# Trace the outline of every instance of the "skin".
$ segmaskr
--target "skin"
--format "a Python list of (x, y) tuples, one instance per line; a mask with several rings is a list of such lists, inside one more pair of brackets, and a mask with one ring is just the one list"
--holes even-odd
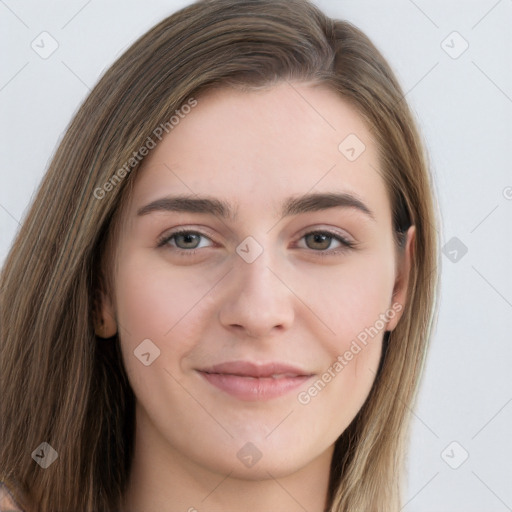
[[(122, 227), (117, 245), (114, 296), (103, 298), (104, 337), (119, 331), (124, 361), (137, 400), (135, 454), (123, 511), (268, 511), (324, 511), (333, 444), (361, 408), (370, 390), (379, 364), (384, 331), (394, 329), (402, 313), (397, 313), (308, 404), (298, 403), (298, 393), (310, 388), (311, 382), (280, 397), (262, 401), (242, 401), (208, 384), (195, 369), (232, 360), (287, 362), (320, 376), (345, 352), (360, 333), (396, 304), (404, 305), (415, 227), (410, 228), (405, 252), (399, 253), (393, 241), (390, 203), (379, 169), (378, 151), (360, 115), (329, 88), (309, 83), (281, 84), (264, 90), (245, 92), (229, 89), (211, 90), (198, 98), (198, 105), (152, 150), (138, 171), (132, 197), (123, 210)], [(223, 220), (212, 214), (158, 211), (138, 217), (137, 209), (168, 194), (191, 194), (220, 198), (239, 208), (237, 221)], [(279, 212), (284, 199), (310, 192), (351, 192), (369, 207), (375, 220), (356, 209), (339, 207), (281, 218)], [(322, 243), (304, 234), (333, 229), (358, 245), (339, 254), (321, 255), (341, 248), (335, 237)], [(352, 163), (338, 149), (341, 140), (355, 133), (367, 149)], [(150, 339), (160, 349), (160, 356), (145, 367), (133, 352), (144, 339)], [(252, 264), (239, 257), (236, 247), (250, 235), (264, 250)], [(204, 236), (186, 240), (178, 236), (157, 249), (158, 238), (178, 227), (203, 232)], [(262, 457), (253, 467), (246, 467), (236, 454), (248, 441), (256, 446)], [(196, 255), (178, 254), (177, 249), (197, 246)]]

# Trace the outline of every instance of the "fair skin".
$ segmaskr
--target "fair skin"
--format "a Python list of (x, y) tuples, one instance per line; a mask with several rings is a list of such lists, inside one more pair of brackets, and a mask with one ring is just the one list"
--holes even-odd
[[(117, 245), (114, 295), (104, 300), (105, 337), (119, 331), (124, 363), (137, 400), (135, 456), (122, 512), (232, 511), (319, 512), (325, 509), (330, 466), (335, 442), (361, 408), (371, 388), (380, 359), (384, 331), (394, 329), (402, 313), (396, 311), (380, 331), (332, 377), (332, 367), (362, 332), (397, 304), (404, 305), (414, 231), (411, 227), (403, 254), (394, 246), (391, 207), (379, 169), (378, 151), (360, 115), (327, 87), (303, 83), (283, 83), (264, 90), (245, 92), (222, 88), (198, 97), (198, 104), (146, 158), (137, 175), (132, 196), (123, 211), (121, 232)], [(211, 383), (200, 370), (221, 363), (246, 360), (257, 366), (271, 362), (285, 363), (300, 369), (305, 377), (290, 376), (293, 388), (275, 396), (248, 397), (234, 394)], [(235, 220), (211, 213), (154, 210), (138, 216), (139, 209), (160, 198), (186, 194), (223, 200), (238, 211)], [(355, 206), (339, 206), (281, 216), (284, 200), (314, 193), (350, 193), (366, 206), (372, 216)], [(356, 160), (350, 162), (337, 147), (350, 134), (356, 134), (367, 148)], [(159, 357), (146, 367), (133, 352), (147, 338), (161, 351)], [(193, 232), (188, 235), (177, 235), (158, 248), (158, 240), (179, 227)], [(307, 392), (330, 367), (331, 379), (320, 391)], [(259, 247), (264, 250), (250, 263), (240, 255), (255, 254)], [(336, 235), (357, 245), (347, 249)], [(297, 400), (306, 393), (311, 399), (306, 403)], [(334, 233), (322, 238), (309, 232)], [(250, 235), (250, 245), (242, 243)]]

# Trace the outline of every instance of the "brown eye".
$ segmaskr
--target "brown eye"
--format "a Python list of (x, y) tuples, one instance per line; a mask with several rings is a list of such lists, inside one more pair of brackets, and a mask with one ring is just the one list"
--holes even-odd
[(323, 233), (311, 233), (307, 235), (306, 234), (305, 239), (308, 247), (313, 249), (324, 250), (328, 249), (333, 239), (333, 236)]
[[(346, 239), (339, 234), (327, 231), (313, 231), (305, 234), (301, 239), (305, 239), (306, 246), (305, 248), (310, 249), (323, 255), (333, 255), (347, 251), (351, 248), (355, 247), (355, 243)], [(333, 241), (339, 245), (332, 247), (332, 243)]]

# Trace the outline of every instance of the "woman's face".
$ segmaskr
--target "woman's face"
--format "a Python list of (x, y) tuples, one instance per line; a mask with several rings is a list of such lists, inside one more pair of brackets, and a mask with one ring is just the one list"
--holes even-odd
[(331, 458), (334, 443), (361, 408), (371, 388), (379, 364), (383, 334), (397, 325), (404, 298), (409, 256), (402, 260), (393, 243), (391, 208), (379, 168), (377, 148), (359, 114), (327, 87), (302, 84), (283, 84), (254, 93), (226, 89), (211, 91), (197, 98), (198, 103), (147, 156), (137, 174), (131, 201), (125, 205), (117, 248), (113, 307), (106, 303), (104, 313), (117, 319), (124, 363), (137, 400), (137, 442), (158, 466), (180, 460), (184, 469), (193, 467), (248, 479), (279, 477)]

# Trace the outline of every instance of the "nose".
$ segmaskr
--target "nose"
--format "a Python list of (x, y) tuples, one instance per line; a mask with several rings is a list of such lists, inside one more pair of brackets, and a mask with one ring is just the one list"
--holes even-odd
[(229, 273), (229, 277), (219, 314), (220, 323), (228, 330), (239, 336), (246, 336), (259, 339), (271, 337), (277, 333), (286, 331), (292, 325), (294, 317), (293, 299), (294, 295), (281, 272), (277, 271), (277, 266), (269, 260), (265, 250), (254, 262), (248, 263), (241, 259), (236, 261), (233, 270)]

